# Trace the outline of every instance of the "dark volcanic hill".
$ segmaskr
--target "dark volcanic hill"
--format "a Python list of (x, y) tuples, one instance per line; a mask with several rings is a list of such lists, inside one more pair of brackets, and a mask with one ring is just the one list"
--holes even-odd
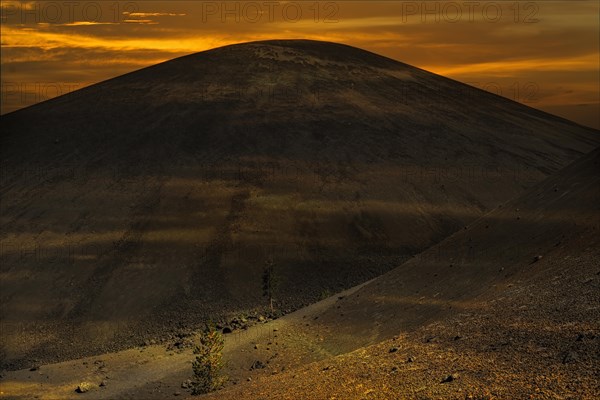
[(272, 258), (279, 283), (275, 297), (278, 309), (292, 309), (385, 272), (457, 230), (600, 144), (598, 132), (506, 99), (363, 50), (332, 43), (292, 40), (246, 43), (194, 54), (127, 74), (1, 117), (2, 220), (1, 312), (4, 365), (15, 367), (33, 359), (56, 359), (125, 346), (169, 331), (266, 306), (260, 286), (265, 261)]

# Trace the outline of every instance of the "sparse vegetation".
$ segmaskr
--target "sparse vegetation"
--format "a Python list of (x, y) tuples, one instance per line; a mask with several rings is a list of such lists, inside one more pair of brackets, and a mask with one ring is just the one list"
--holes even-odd
[(262, 280), (263, 284), (263, 296), (268, 298), (269, 303), (271, 312), (272, 314), (274, 311), (274, 293), (277, 287), (278, 282), (274, 266), (276, 266), (272, 260), (268, 260), (265, 264), (265, 268), (263, 272)]
[(323, 300), (333, 295), (334, 294), (330, 289), (326, 288), (327, 289), (323, 289), (320, 294), (319, 300)]
[(85, 393), (93, 389), (94, 387), (94, 385), (88, 382), (81, 382), (77, 387), (75, 391), (78, 393)]
[(224, 339), (220, 332), (210, 325), (207, 325), (201, 335), (199, 345), (195, 347), (194, 352), (197, 356), (192, 365), (194, 375), (191, 382), (192, 394), (196, 395), (208, 393), (216, 390), (222, 387), (227, 380), (226, 376), (222, 375), (221, 371), (224, 365), (222, 358), (222, 353), (224, 346)]

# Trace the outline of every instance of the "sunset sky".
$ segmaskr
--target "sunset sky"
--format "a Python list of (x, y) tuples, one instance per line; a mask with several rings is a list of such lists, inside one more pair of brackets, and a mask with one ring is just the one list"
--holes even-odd
[(54, 96), (137, 69), (180, 56), (232, 43), (277, 38), (304, 38), (339, 42), (363, 48), (427, 70), (479, 87), (592, 127), (600, 128), (599, 106), (599, 6), (597, 1), (498, 1), (418, 2), (406, 1), (364, 2), (358, 1), (336, 2), (262, 2), (139, 1), (119, 2), (110, 1), (2, 1), (1, 50), (2, 114)]

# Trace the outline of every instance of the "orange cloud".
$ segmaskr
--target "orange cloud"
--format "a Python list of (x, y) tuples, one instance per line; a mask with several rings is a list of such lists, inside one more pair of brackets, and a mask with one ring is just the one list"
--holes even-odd
[[(531, 11), (519, 5), (517, 15), (513, 4), (500, 3), (504, 17), (500, 21), (492, 22), (478, 14), (473, 22), (450, 23), (441, 6), (424, 20), (418, 13), (407, 18), (400, 2), (341, 2), (329, 9), (321, 2), (316, 9), (308, 3), (301, 3), (301, 18), (286, 18), (284, 10), (290, 2), (279, 2), (271, 19), (262, 14), (261, 22), (253, 22), (258, 15), (253, 8), (242, 2), (228, 9), (240, 13), (253, 11), (252, 15), (230, 15), (222, 9), (209, 11), (205, 2), (166, 2), (142, 1), (129, 8), (119, 8), (117, 13), (103, 2), (104, 19), (98, 22), (84, 17), (55, 23), (44, 20), (34, 22), (33, 16), (24, 25), (17, 14), (7, 20), (4, 13), (1, 28), (3, 81), (31, 81), (94, 82), (175, 57), (224, 45), (248, 41), (278, 38), (302, 38), (340, 42), (359, 47), (465, 82), (479, 82), (483, 88), (489, 83), (502, 85), (502, 95), (508, 95), (515, 85), (519, 87), (533, 81), (538, 88), (535, 107), (559, 107), (568, 119), (573, 104), (597, 104), (599, 42), (597, 18), (600, 8), (597, 2), (537, 2), (534, 18), (526, 18)], [(44, 10), (38, 2), (2, 2), (3, 11), (8, 5), (27, 11)], [(593, 110), (591, 106), (584, 121), (595, 121)], [(572, 117), (582, 121), (580, 108)], [(480, 10), (488, 3), (481, 1)], [(419, 8), (422, 2), (403, 2), (415, 3)]]

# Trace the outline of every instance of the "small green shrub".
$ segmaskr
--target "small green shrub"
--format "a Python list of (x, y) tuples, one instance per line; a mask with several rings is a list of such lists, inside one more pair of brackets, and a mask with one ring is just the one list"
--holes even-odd
[(201, 334), (199, 345), (195, 347), (194, 351), (196, 358), (192, 365), (194, 375), (192, 381), (192, 394), (196, 395), (208, 393), (217, 390), (223, 386), (227, 379), (221, 372), (224, 365), (222, 358), (222, 353), (224, 346), (224, 340), (222, 334), (214, 328), (207, 326)]
[(265, 263), (265, 267), (263, 271), (262, 279), (263, 287), (262, 285), (263, 292), (263, 296), (267, 298), (269, 302), (271, 314), (274, 312), (274, 295), (279, 283), (277, 274), (275, 270), (275, 263), (271, 260), (267, 260)]
[(323, 300), (333, 295), (333, 291), (332, 293), (329, 289), (323, 289), (321, 292), (319, 300)]

